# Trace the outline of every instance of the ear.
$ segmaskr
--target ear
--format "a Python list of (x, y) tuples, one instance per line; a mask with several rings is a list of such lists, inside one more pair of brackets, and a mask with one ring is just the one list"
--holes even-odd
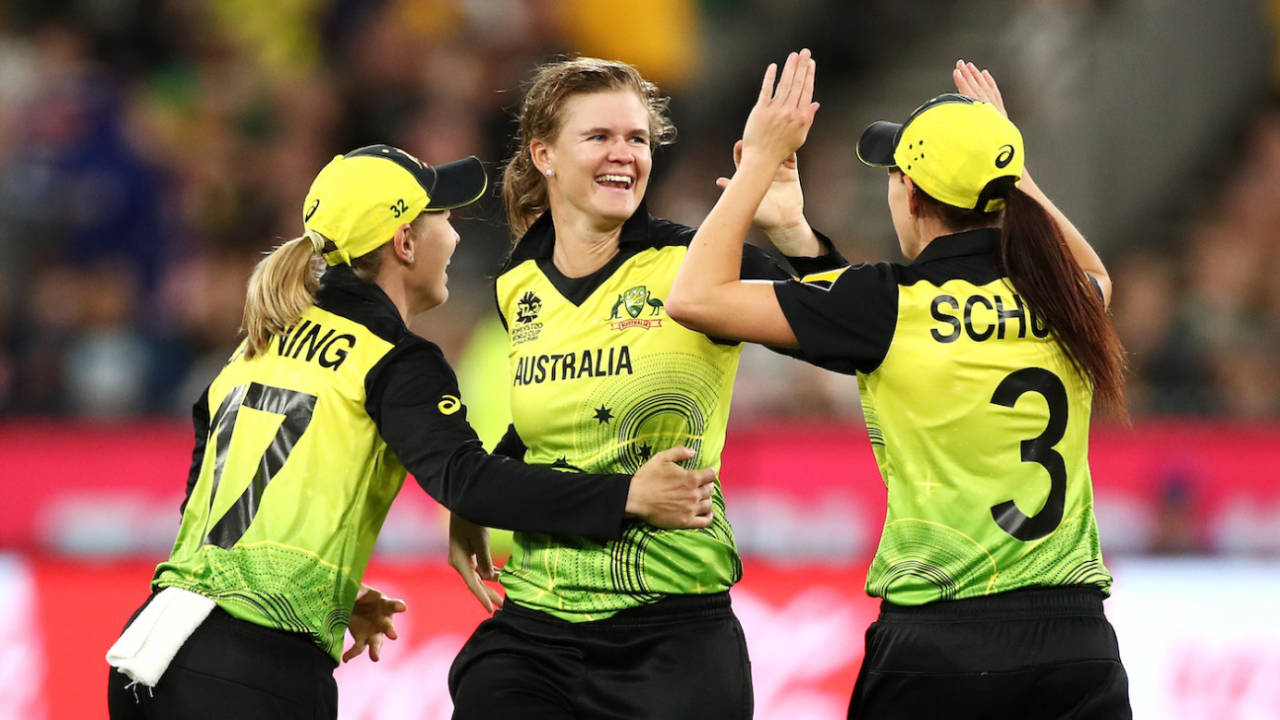
[(551, 162), (554, 152), (548, 143), (541, 139), (534, 138), (530, 143), (528, 150), (531, 156), (532, 161), (539, 173), (545, 175), (547, 169), (551, 167)]
[(900, 173), (901, 180), (905, 184), (909, 203), (909, 211), (912, 216), (918, 215), (919, 205), (919, 201), (913, 181), (904, 173)]
[(391, 253), (396, 260), (403, 264), (412, 264), (415, 256), (415, 243), (414, 234), (409, 224), (402, 224), (397, 230), (391, 242)]

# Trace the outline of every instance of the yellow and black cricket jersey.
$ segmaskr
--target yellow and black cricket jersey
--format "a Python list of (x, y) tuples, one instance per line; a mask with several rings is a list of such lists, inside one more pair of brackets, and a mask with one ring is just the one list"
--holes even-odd
[(630, 478), (625, 475), (585, 476), (536, 468), (485, 453), (468, 422), (453, 373), (437, 346), (408, 331), (391, 300), (375, 285), (362, 283), (345, 264), (326, 272), (316, 302), (292, 329), (273, 339), (267, 353), (246, 361), (241, 346), (195, 405), (195, 445), (179, 531), (170, 558), (157, 567), (152, 587), (181, 587), (209, 597), (232, 616), (272, 628), (305, 634), (336, 661), (365, 567), (389, 507), (409, 471), (432, 497), (464, 517), (492, 526), (610, 538), (620, 535)]
[[(649, 216), (643, 204), (621, 229), (619, 253), (597, 272), (581, 278), (566, 278), (551, 262), (555, 239), (550, 212), (540, 217), (516, 246), (496, 282), (497, 307), (509, 334), (509, 383), (513, 424), (496, 451), (534, 464), (583, 472), (635, 472), (653, 453), (682, 444), (698, 452), (688, 468), (719, 467), (741, 345), (716, 340), (676, 324), (665, 313), (664, 302), (695, 229)], [(675, 594), (707, 594), (725, 591), (741, 577), (741, 566), (718, 480), (713, 499), (715, 518), (711, 527), (700, 530), (663, 530), (639, 521), (628, 522), (621, 538), (606, 542), (562, 535), (517, 532), (513, 553), (501, 577), (510, 600), (571, 621), (595, 620)], [(791, 276), (757, 248), (748, 247), (743, 266), (743, 277), (779, 280)], [(826, 269), (846, 262), (832, 251), (820, 258), (793, 258), (797, 271)]]
[(1077, 372), (1041, 320), (1033, 315), (1001, 269), (998, 229), (982, 229), (937, 238), (910, 264), (866, 264), (775, 284), (776, 295), (806, 358), (832, 369), (857, 374), (868, 431), (888, 494), (888, 509), (881, 541), (868, 575), (867, 592), (903, 606), (978, 596), (1031, 586), (1085, 585), (1108, 592), (1111, 579), (1100, 554), (1087, 455), (1092, 388)]

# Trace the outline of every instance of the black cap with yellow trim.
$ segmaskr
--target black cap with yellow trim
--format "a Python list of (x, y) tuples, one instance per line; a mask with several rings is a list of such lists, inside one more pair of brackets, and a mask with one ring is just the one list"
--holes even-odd
[(941, 202), (963, 208), (992, 212), (1003, 208), (1005, 202), (992, 192), (1003, 182), (1015, 183), (1021, 178), (1024, 165), (1023, 141), (1019, 129), (992, 105), (964, 95), (951, 93), (938, 96), (921, 105), (902, 123), (879, 121), (868, 126), (859, 139), (856, 153), (863, 163), (876, 167), (897, 167), (925, 192)]
[(391, 239), (399, 226), (412, 222), (423, 211), (446, 211), (478, 201), (487, 188), (487, 175), (481, 162), (474, 156), (437, 166), (428, 166), (403, 150), (387, 145), (371, 145), (334, 157), (315, 178), (303, 204), (303, 224), (308, 236), (315, 242), (321, 237), (333, 241), (338, 249), (323, 256), (330, 265), (346, 263), (375, 249)]

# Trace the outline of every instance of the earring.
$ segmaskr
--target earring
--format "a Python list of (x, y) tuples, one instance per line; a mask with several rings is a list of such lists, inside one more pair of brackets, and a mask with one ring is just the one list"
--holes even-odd
[(552, 177), (554, 173), (552, 169), (551, 168), (547, 168), (544, 172), (547, 177)]

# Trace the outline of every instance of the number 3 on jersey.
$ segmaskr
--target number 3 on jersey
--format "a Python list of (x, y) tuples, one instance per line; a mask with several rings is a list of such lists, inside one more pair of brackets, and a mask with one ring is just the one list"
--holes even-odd
[(990, 403), (1013, 408), (1024, 393), (1033, 392), (1042, 395), (1048, 403), (1049, 419), (1044, 430), (1038, 437), (1021, 441), (1021, 461), (1036, 463), (1044, 467), (1050, 477), (1050, 490), (1042, 509), (1033, 516), (1029, 516), (1020, 511), (1011, 499), (991, 507), (991, 516), (1000, 528), (1018, 540), (1029, 541), (1042, 538), (1052, 533), (1061, 522), (1064, 511), (1067, 477), (1064, 459), (1053, 447), (1062, 439), (1066, 431), (1068, 416), (1068, 400), (1065, 387), (1061, 379), (1047, 369), (1031, 367), (1013, 372), (1000, 383), (993, 394)]
[(280, 426), (256, 466), (256, 472), (240, 496), (208, 533), (205, 543), (229, 549), (243, 536), (256, 514), (266, 487), (288, 459), (290, 453), (311, 422), (317, 397), (306, 393), (254, 383), (234, 387), (224, 399), (213, 420), (211, 433), (216, 434), (216, 454), (210, 500), (211, 509), (223, 479), (237, 418), (241, 407), (284, 416)]

